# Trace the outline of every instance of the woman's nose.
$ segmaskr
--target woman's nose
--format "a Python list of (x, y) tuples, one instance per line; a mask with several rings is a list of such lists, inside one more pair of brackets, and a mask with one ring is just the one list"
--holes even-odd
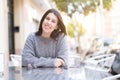
[(49, 19), (48, 24), (51, 24), (51, 20), (50, 21)]

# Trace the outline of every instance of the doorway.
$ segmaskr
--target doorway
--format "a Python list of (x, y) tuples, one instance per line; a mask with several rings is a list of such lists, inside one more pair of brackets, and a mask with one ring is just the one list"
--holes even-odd
[(9, 54), (15, 54), (15, 49), (14, 36), (14, 8), (13, 3), (14, 5), (14, 0), (7, 0), (8, 10), (8, 29), (9, 43)]

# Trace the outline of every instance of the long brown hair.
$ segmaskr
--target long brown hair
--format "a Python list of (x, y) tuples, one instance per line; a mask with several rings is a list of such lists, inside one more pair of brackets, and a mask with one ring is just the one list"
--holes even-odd
[(64, 33), (62, 34), (67, 35), (65, 26), (63, 22), (63, 20), (60, 14), (57, 10), (53, 9), (48, 9), (50, 10), (46, 11), (41, 20), (40, 23), (38, 31), (34, 34), (36, 34), (36, 36), (40, 36), (42, 33), (42, 25), (44, 20), (49, 13), (53, 13), (58, 19), (58, 24), (57, 22), (58, 28), (58, 29), (53, 31), (50, 36), (51, 38), (55, 39), (60, 35), (58, 34)]

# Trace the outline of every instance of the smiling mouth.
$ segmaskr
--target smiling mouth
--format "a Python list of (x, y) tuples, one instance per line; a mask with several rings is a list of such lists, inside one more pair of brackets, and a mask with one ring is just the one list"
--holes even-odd
[(46, 24), (45, 27), (45, 29), (51, 29), (51, 27), (50, 26)]

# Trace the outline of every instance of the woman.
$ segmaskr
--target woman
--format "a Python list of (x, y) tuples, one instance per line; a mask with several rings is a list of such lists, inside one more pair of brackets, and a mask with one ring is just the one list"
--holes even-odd
[(39, 30), (35, 33), (30, 34), (27, 38), (25, 45), (23, 49), (22, 56), (22, 66), (30, 66), (34, 68), (41, 67), (67, 67), (67, 63), (68, 49), (66, 41), (66, 31), (65, 26), (63, 22), (62, 18), (59, 12), (54, 9), (49, 9), (43, 16), (40, 22)]

